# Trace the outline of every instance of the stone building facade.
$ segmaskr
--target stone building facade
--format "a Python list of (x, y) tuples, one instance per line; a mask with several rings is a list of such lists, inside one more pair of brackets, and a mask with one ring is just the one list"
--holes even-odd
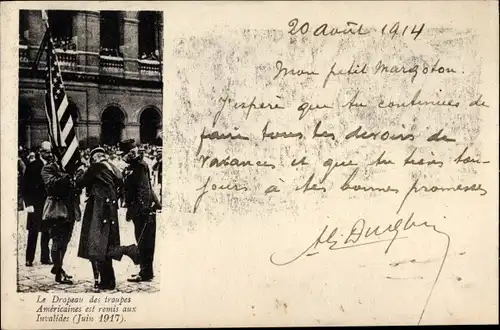
[[(162, 64), (163, 20), (161, 12), (139, 11), (47, 11), (49, 23), (71, 109), (76, 116), (76, 130), (81, 147), (92, 147), (99, 144), (113, 145), (123, 139), (132, 138), (139, 142), (153, 144), (161, 144), (162, 108)], [(46, 72), (45, 53), (41, 58), (37, 70), (31, 70), (46, 29), (40, 10), (22, 10), (19, 14), (19, 85), (18, 130), (19, 145), (30, 148), (38, 147), (42, 141), (48, 139), (48, 132), (45, 110), (45, 76)]]

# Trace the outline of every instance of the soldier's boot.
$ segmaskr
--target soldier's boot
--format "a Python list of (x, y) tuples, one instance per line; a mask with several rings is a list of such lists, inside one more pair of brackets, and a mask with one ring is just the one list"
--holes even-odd
[(136, 244), (131, 244), (133, 245), (124, 246), (120, 246), (114, 247), (108, 251), (107, 255), (115, 259), (120, 260), (121, 260), (122, 256), (125, 255), (131, 258), (131, 259), (136, 266), (140, 263), (139, 250)]
[(71, 279), (74, 277), (71, 275), (67, 274), (63, 268), (62, 269), (62, 264), (60, 260), (62, 259), (61, 257), (61, 253), (53, 252), (51, 254), (54, 261), (53, 266), (51, 269), (51, 273), (57, 276), (59, 274), (65, 277), (66, 278)]
[(55, 281), (61, 284), (73, 284), (73, 281), (71, 280), (71, 276), (67, 275), (62, 268), (62, 254), (60, 250), (55, 250), (57, 251), (52, 250), (51, 253), (52, 259), (54, 263), (54, 265), (51, 270), (51, 274), (55, 274)]
[(53, 266), (51, 270), (51, 273), (55, 275), (60, 274), (62, 266), (61, 264), (60, 251), (53, 248), (51, 251), (51, 257), (53, 262)]
[(128, 256), (132, 260), (135, 265), (138, 265), (140, 262), (140, 256), (138, 247), (136, 244), (132, 244), (125, 247), (124, 252), (124, 254)]
[(93, 272), (94, 282), (93, 290), (94, 292), (98, 292), (100, 291), (99, 284), (99, 274), (97, 262), (95, 260), (91, 260), (92, 272)]
[(73, 281), (69, 277), (64, 274), (63, 274), (60, 273), (55, 276), (55, 281), (61, 284), (67, 284), (72, 285), (73, 283)]

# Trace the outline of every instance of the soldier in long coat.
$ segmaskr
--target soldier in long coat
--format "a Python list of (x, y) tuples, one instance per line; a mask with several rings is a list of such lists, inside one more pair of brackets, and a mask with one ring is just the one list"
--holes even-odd
[(127, 280), (131, 282), (151, 281), (154, 276), (153, 267), (153, 263), (155, 247), (156, 229), (156, 210), (161, 208), (158, 200), (152, 189), (149, 169), (146, 163), (141, 159), (140, 154), (134, 140), (126, 140), (119, 145), (129, 166), (126, 171), (127, 175), (125, 179), (127, 213), (126, 217), (127, 221), (133, 220), (136, 240), (139, 248), (140, 262), (140, 273), (133, 276)]
[(120, 235), (118, 219), (118, 201), (123, 184), (121, 173), (116, 167), (106, 160), (104, 148), (97, 147), (91, 151), (91, 164), (88, 169), (80, 168), (76, 175), (76, 185), (80, 188), (86, 188), (88, 198), (84, 214), (78, 252), (78, 256), (96, 263), (101, 281), (97, 286), (102, 290), (113, 290), (116, 285), (116, 281), (112, 263), (113, 259), (120, 260), (124, 254), (129, 256), (138, 265), (138, 250), (136, 245), (120, 246)]
[(38, 158), (33, 154), (35, 158), (32, 162), (28, 163), (24, 174), (22, 188), (23, 196), (27, 210), (31, 209), (27, 216), (27, 226), (28, 234), (26, 252), (26, 266), (30, 267), (33, 265), (38, 237), (38, 233), (41, 232), (41, 241), (40, 245), (41, 249), (41, 258), (40, 260), (42, 264), (51, 264), (49, 252), (49, 243), (50, 237), (47, 228), (43, 228), (42, 223), (42, 213), (46, 197), (46, 193), (41, 173), (42, 169), (45, 164), (43, 159)]

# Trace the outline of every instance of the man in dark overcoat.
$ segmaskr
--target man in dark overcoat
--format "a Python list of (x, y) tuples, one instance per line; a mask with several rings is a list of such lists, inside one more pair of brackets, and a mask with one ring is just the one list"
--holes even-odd
[[(52, 241), (51, 254), (53, 265), (51, 272), (55, 275), (55, 281), (62, 284), (73, 284), (72, 277), (65, 272), (63, 268), (63, 263), (65, 254), (72, 235), (75, 220), (80, 221), (80, 215), (79, 194), (75, 187), (71, 175), (63, 170), (59, 163), (55, 161), (51, 149), (50, 142), (44, 141), (42, 144), (41, 155), (47, 163), (42, 169), (41, 174), (43, 180), (47, 195), (42, 216), (43, 226), (47, 226)], [(50, 213), (46, 211), (50, 209)]]
[(26, 208), (28, 210), (27, 221), (27, 228), (28, 232), (26, 252), (26, 266), (30, 267), (33, 265), (38, 237), (38, 233), (41, 232), (41, 240), (40, 244), (41, 252), (41, 258), (40, 260), (42, 264), (52, 264), (49, 252), (49, 243), (50, 237), (47, 228), (42, 228), (42, 213), (46, 197), (46, 193), (41, 173), (46, 161), (34, 155), (34, 159), (27, 164), (23, 179), (22, 190)]
[(18, 211), (22, 211), (24, 207), (24, 203), (22, 194), (22, 190), (23, 178), (26, 167), (26, 165), (23, 159), (22, 154), (22, 148), (21, 146), (18, 153), (17, 172), (17, 193), (18, 201), (17, 199), (18, 205)]
[(160, 208), (155, 202), (154, 193), (152, 189), (151, 184), (149, 169), (147, 165), (141, 158), (137, 147), (134, 140), (132, 139), (121, 142), (120, 147), (125, 156), (125, 160), (129, 165), (126, 171), (127, 175), (125, 179), (125, 197), (127, 209), (126, 217), (127, 221), (133, 220), (135, 237), (139, 248), (140, 262), (140, 273), (132, 276), (128, 281), (133, 282), (150, 281), (154, 277), (153, 266), (156, 232), (156, 216), (155, 209)]
[(108, 290), (114, 290), (116, 283), (112, 260), (120, 260), (124, 254), (129, 256), (138, 265), (139, 252), (136, 245), (120, 246), (120, 233), (118, 219), (118, 202), (123, 185), (123, 180), (120, 171), (105, 158), (105, 149), (98, 147), (91, 150), (91, 165), (87, 169), (79, 168), (75, 180), (78, 188), (86, 188), (88, 198), (83, 218), (81, 234), (79, 245), (78, 256), (96, 263), (100, 278), (99, 289)]

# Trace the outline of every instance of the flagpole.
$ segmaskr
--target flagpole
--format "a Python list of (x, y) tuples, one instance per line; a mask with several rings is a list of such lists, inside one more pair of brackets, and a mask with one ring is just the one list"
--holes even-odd
[(42, 20), (43, 20), (45, 24), (47, 29), (49, 28), (49, 25), (48, 20), (49, 22), (47, 11), (45, 10), (41, 10)]
[[(46, 29), (39, 48), (34, 62), (32, 68), (32, 74), (34, 75), (38, 69), (38, 66), (44, 51), (48, 45), (48, 42), (50, 38), (49, 26), (47, 13), (45, 10), (41, 10), (42, 21), (43, 20), (44, 21)], [(59, 156), (59, 152), (58, 150), (54, 150), (54, 137), (52, 136), (50, 127), (49, 126), (48, 131), (48, 132), (53, 151), (56, 156), (56, 158), (59, 162), (60, 157)], [(47, 100), (44, 102), (47, 103)]]
[(41, 10), (42, 21), (43, 20), (45, 24), (46, 30), (43, 37), (41, 42), (35, 59), (32, 66), (32, 74), (33, 76), (36, 72), (44, 50), (47, 44), (48, 38), (50, 38), (50, 33), (48, 20), (48, 16), (46, 10)]
[[(51, 34), (49, 22), (48, 15), (46, 10), (41, 10), (41, 15), (46, 29), (42, 43), (39, 49), (38, 55), (35, 63), (33, 68), (37, 69), (41, 56), (43, 52), (48, 46), (51, 36)], [(60, 168), (64, 170), (64, 167), (62, 166), (61, 157), (62, 159), (61, 151), (57, 145), (54, 136), (50, 135), (51, 129), (49, 128), (48, 130), (53, 152), (56, 157), (55, 157)], [(57, 120), (54, 115), (52, 120)], [(47, 67), (48, 71), (50, 69)], [(49, 65), (49, 63), (46, 64)], [(48, 60), (48, 55), (47, 58)]]

